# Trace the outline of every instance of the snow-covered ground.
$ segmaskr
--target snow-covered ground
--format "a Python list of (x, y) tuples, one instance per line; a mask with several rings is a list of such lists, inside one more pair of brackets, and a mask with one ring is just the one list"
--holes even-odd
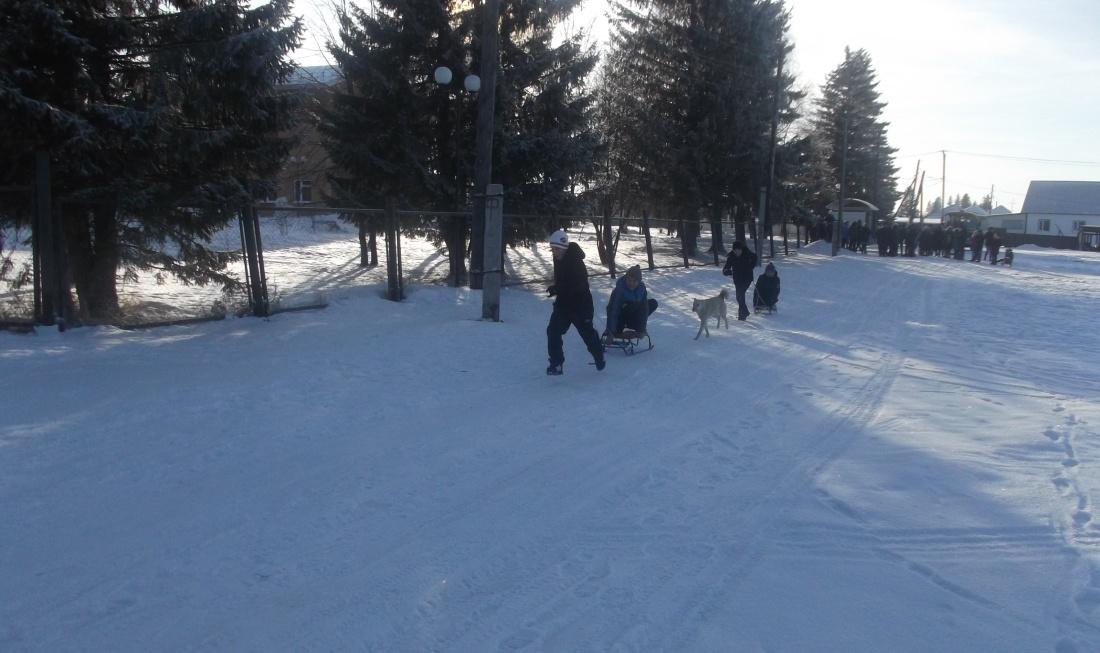
[[(1082, 653), (1100, 650), (1100, 527), (1092, 501), (1100, 498), (1100, 363), (1095, 308), (1100, 297), (1100, 254), (1021, 249), (1015, 270), (935, 258), (826, 257), (816, 245), (778, 263), (784, 284), (779, 314), (734, 324), (697, 341), (691, 298), (715, 295), (726, 280), (713, 267), (646, 273), (647, 285), (662, 305), (650, 321), (656, 349), (630, 358), (610, 353), (606, 371), (596, 372), (573, 331), (566, 336), (565, 376), (545, 377), (545, 325), (551, 307), (540, 286), (504, 290), (501, 324), (481, 323), (478, 292), (414, 284), (405, 303), (384, 302), (377, 283), (345, 290), (325, 310), (132, 332), (101, 327), (0, 338), (0, 651), (303, 650), (434, 651), (999, 651)], [(610, 291), (609, 279), (592, 280), (599, 314)]]

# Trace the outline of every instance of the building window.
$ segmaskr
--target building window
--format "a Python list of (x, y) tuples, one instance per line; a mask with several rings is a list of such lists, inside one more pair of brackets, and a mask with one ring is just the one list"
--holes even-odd
[(1038, 231), (1049, 232), (1051, 229), (1051, 219), (1038, 219)]
[(277, 201), (278, 193), (278, 183), (274, 180), (266, 180), (260, 184), (257, 190), (256, 197), (259, 201), (271, 203)]
[(1072, 228), (1074, 233), (1079, 233), (1082, 227), (1086, 225), (1086, 221), (1082, 220), (1073, 221)]
[(312, 202), (312, 180), (295, 180), (295, 201), (301, 203), (308, 202)]

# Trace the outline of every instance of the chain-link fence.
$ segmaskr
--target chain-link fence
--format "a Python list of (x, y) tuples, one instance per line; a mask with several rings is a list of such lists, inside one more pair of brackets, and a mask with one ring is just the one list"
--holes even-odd
[[(229, 261), (222, 271), (230, 281), (229, 286), (188, 284), (164, 272), (120, 269), (116, 277), (120, 311), (113, 323), (126, 327), (160, 325), (251, 313), (262, 315), (323, 305), (333, 296), (365, 290), (397, 299), (405, 296), (408, 285), (466, 285), (470, 272), (469, 213), (259, 204), (242, 212), (240, 221), (218, 231), (204, 245)], [(716, 249), (712, 223), (693, 223), (659, 218), (611, 216), (529, 216), (504, 213), (503, 286), (551, 283), (554, 259), (544, 241), (549, 233), (564, 226), (585, 252), (590, 276), (619, 275), (635, 264), (645, 269), (722, 265), (736, 231), (731, 223), (723, 221)], [(10, 224), (4, 230), (4, 271), (0, 293), (0, 320), (32, 321), (35, 315), (33, 287), (36, 267), (33, 260), (31, 229)], [(791, 233), (790, 242), (794, 247), (800, 234)], [(744, 231), (754, 233), (751, 221)]]

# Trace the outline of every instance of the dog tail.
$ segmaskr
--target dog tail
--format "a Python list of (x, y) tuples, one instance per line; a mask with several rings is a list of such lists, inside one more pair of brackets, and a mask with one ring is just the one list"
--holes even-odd
[(719, 296), (724, 299), (728, 298), (728, 290), (723, 288), (720, 293)]

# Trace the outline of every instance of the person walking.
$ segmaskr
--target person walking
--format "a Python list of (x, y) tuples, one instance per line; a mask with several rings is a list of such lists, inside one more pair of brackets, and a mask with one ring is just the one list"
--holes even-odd
[(558, 230), (551, 235), (549, 241), (554, 260), (554, 284), (547, 289), (548, 294), (555, 299), (552, 313), (546, 330), (549, 360), (548, 375), (562, 375), (564, 362), (563, 337), (571, 326), (575, 327), (593, 358), (597, 370), (603, 370), (605, 366), (604, 351), (598, 335), (592, 323), (594, 314), (593, 300), (589, 286), (586, 267), (583, 261), (585, 254), (578, 244), (570, 242), (566, 231)]
[(746, 303), (746, 293), (754, 278), (754, 270), (757, 260), (757, 255), (751, 251), (741, 242), (737, 241), (733, 243), (725, 265), (723, 269), (723, 274), (732, 277), (735, 287), (738, 304), (738, 320), (745, 321), (751, 313)]

